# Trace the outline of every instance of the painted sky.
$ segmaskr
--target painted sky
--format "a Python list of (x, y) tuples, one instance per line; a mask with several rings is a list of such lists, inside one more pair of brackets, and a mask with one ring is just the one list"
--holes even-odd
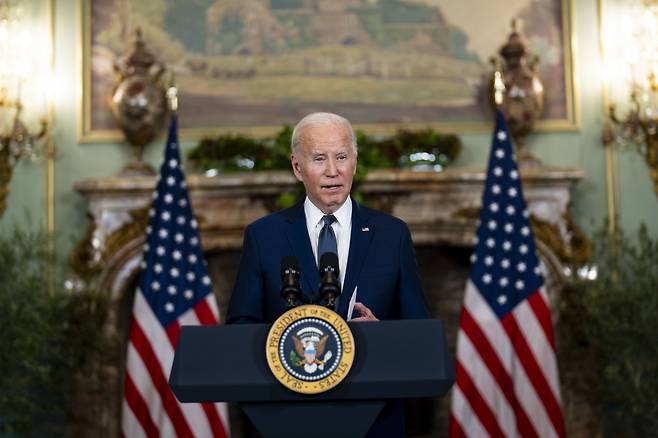
[[(413, 0), (412, 3), (422, 3), (439, 7), (448, 21), (452, 24), (462, 29), (467, 33), (469, 40), (467, 47), (469, 51), (477, 53), (483, 62), (487, 62), (490, 57), (495, 54), (504, 42), (511, 29), (510, 25), (511, 21), (523, 8), (529, 4), (531, 0), (509, 0), (494, 2), (490, 0), (469, 0), (465, 1), (443, 0)], [(501, 4), (495, 12), (497, 16), (495, 20), (491, 20), (495, 2)], [(490, 29), (490, 32), (482, 32), (482, 29)]]

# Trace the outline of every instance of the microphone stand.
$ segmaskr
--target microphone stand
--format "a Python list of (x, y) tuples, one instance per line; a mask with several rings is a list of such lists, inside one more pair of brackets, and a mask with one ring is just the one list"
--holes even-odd
[(335, 311), (335, 305), (336, 299), (340, 296), (341, 292), (339, 277), (338, 256), (334, 253), (324, 253), (320, 259), (320, 269), (321, 281), (318, 294), (320, 296), (318, 301), (325, 300), (325, 306), (331, 310)]

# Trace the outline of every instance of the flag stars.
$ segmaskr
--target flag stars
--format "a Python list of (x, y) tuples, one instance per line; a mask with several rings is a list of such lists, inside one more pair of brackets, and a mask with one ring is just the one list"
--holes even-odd
[(523, 289), (525, 285), (523, 281), (521, 280), (519, 280), (515, 282), (515, 285), (516, 289), (521, 290)]
[(502, 246), (504, 251), (508, 251), (510, 250), (512, 246), (511, 242), (506, 240), (507, 241), (504, 241)]
[(157, 319), (165, 327), (174, 322), (192, 308), (195, 303), (199, 300), (212, 298), (212, 281), (207, 268), (201, 265), (203, 260), (199, 230), (202, 225), (200, 218), (195, 218), (191, 210), (192, 205), (184, 175), (184, 165), (178, 151), (179, 145), (175, 137), (175, 125), (171, 126), (170, 137), (165, 144), (167, 151), (161, 173), (157, 179), (156, 188), (152, 195), (153, 199), (148, 209), (148, 221), (143, 225), (144, 235), (148, 244), (143, 245), (145, 252), (137, 262), (142, 267), (144, 275), (140, 275), (139, 290), (143, 291), (147, 299), (154, 308)]
[(509, 174), (510, 178), (513, 179), (517, 179), (518, 177), (518, 171), (514, 169), (512, 169)]
[(530, 230), (528, 226), (523, 226), (521, 230), (521, 234), (524, 236), (528, 236), (530, 232)]
[(470, 258), (470, 262), (473, 263), (475, 263), (477, 260), (478, 259), (476, 254), (474, 253), (473, 253)]
[(508, 259), (503, 259), (501, 262), (501, 268), (506, 269), (510, 267), (510, 260)]
[(486, 241), (486, 245), (490, 248), (496, 247), (495, 246), (495, 240), (492, 238), (488, 238)]
[(482, 280), (485, 284), (487, 284), (491, 283), (492, 279), (492, 276), (489, 274), (487, 273), (483, 275)]
[(496, 202), (490, 204), (490, 210), (495, 213), (496, 212), (499, 210), (499, 206)]
[(484, 260), (485, 265), (489, 266), (493, 265), (494, 260), (492, 256), (486, 256)]
[(513, 224), (509, 223), (506, 223), (504, 227), (505, 232), (508, 233), (512, 233), (514, 229), (514, 228)]
[(541, 268), (538, 266), (537, 266), (533, 269), (534, 273), (538, 276), (541, 275)]
[(501, 277), (499, 281), (499, 285), (502, 287), (506, 287), (508, 285), (509, 281), (507, 278), (508, 277)]
[(528, 251), (528, 246), (524, 244), (521, 244), (519, 248), (519, 252), (522, 254), (526, 254)]
[(522, 262), (521, 262), (517, 264), (517, 270), (520, 272), (525, 272), (526, 268), (526, 264)]
[(516, 188), (514, 187), (510, 187), (508, 190), (508, 195), (513, 198), (516, 197), (517, 193), (518, 193)]
[(148, 252), (150, 248), (149, 244), (147, 243), (145, 243), (143, 247), (144, 251), (144, 252)]
[(507, 138), (507, 134), (504, 132), (506, 131), (498, 131), (497, 134), (496, 134), (499, 141), (505, 141)]
[(500, 295), (497, 297), (497, 301), (500, 306), (505, 305), (507, 301), (507, 296), (505, 295)]
[(527, 218), (529, 217), (529, 213), (527, 209), (524, 209), (522, 215), (523, 213), (523, 217)]
[(508, 205), (505, 210), (507, 214), (511, 216), (515, 214), (516, 210), (514, 206), (512, 205)]
[(504, 150), (502, 148), (498, 148), (495, 152), (496, 157), (500, 159), (504, 158), (505, 154)]
[(492, 193), (496, 195), (500, 193), (501, 191), (500, 185), (494, 184), (491, 189)]
[(503, 171), (501, 167), (500, 166), (496, 166), (493, 171), (494, 175), (498, 177), (500, 177), (503, 173)]
[(490, 220), (488, 223), (488, 228), (491, 230), (495, 230), (497, 227), (497, 222), (494, 220)]

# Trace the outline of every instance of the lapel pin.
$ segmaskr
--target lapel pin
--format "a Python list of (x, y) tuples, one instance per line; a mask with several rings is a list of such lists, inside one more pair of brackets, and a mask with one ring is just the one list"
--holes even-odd
[(368, 227), (363, 227), (362, 230), (362, 232), (368, 232), (370, 231)]

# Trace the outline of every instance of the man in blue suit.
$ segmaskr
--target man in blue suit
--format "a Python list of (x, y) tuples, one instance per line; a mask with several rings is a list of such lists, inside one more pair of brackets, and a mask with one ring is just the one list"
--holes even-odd
[[(350, 123), (343, 117), (329, 113), (313, 113), (303, 118), (292, 132), (291, 161), (295, 177), (305, 185), (306, 198), (291, 208), (271, 214), (252, 223), (246, 229), (239, 271), (227, 314), (227, 323), (273, 323), (286, 309), (286, 302), (278, 295), (281, 286), (280, 263), (283, 256), (295, 255), (299, 261), (301, 272), (300, 284), (304, 294), (310, 298), (317, 290), (320, 280), (317, 262), (328, 241), (338, 255), (342, 294), (338, 302), (337, 312), (346, 318), (351, 295), (357, 292), (354, 321), (375, 321), (379, 319), (413, 319), (429, 317), (408, 226), (401, 220), (358, 204), (349, 196), (357, 164), (357, 149), (355, 135)], [(388, 403), (367, 436), (405, 436), (401, 402)]]

